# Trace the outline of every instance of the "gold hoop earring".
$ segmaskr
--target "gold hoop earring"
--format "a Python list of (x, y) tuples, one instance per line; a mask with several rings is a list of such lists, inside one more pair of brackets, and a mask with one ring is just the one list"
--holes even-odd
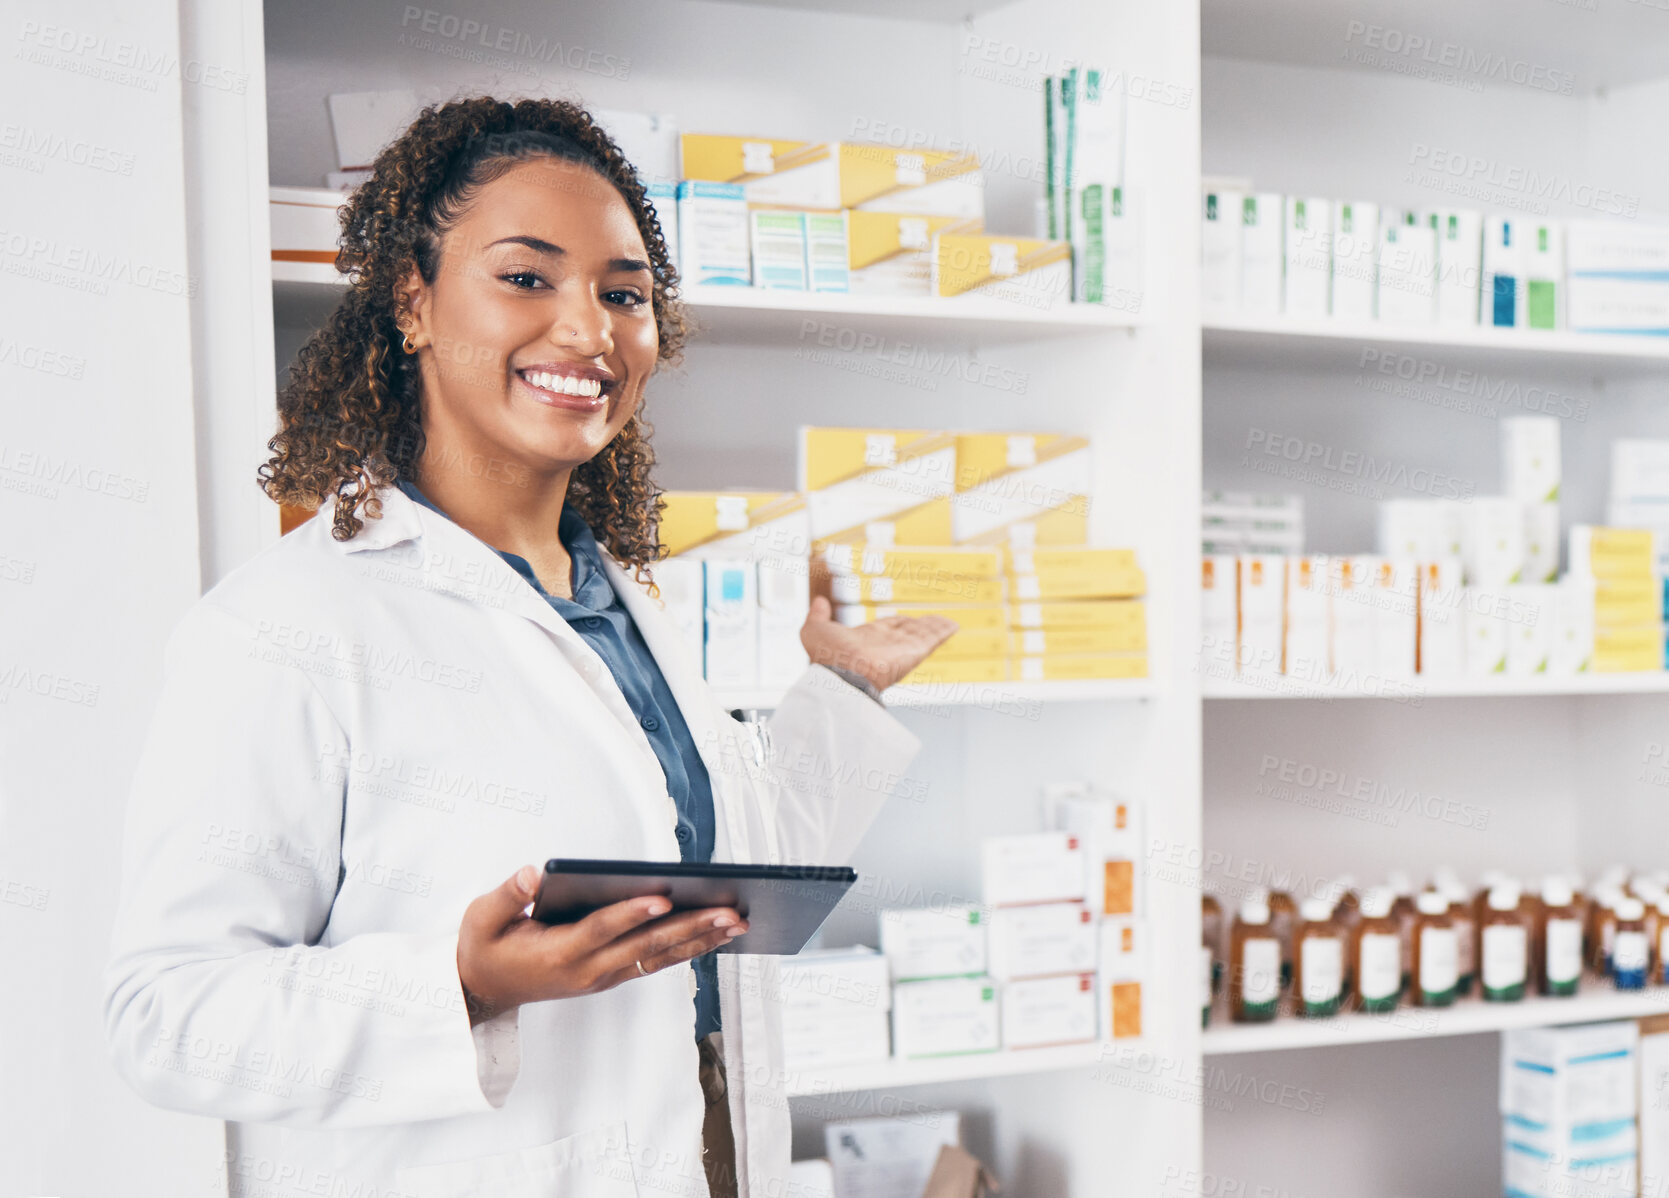
[(402, 347), (403, 351), (408, 355), (414, 354), (419, 350), (417, 346), (413, 345), (410, 339), (409, 333), (403, 334)]

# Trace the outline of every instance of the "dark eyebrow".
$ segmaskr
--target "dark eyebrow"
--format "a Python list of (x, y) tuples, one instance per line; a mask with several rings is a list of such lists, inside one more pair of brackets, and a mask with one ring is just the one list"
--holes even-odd
[[(563, 256), (566, 252), (563, 248), (540, 238), (529, 235), (517, 235), (500, 239), (490, 244), (494, 246), (502, 244), (521, 244), (537, 253), (552, 256)], [(614, 272), (634, 272), (639, 271), (652, 273), (652, 267), (649, 262), (634, 258), (616, 258), (609, 261), (609, 269)]]

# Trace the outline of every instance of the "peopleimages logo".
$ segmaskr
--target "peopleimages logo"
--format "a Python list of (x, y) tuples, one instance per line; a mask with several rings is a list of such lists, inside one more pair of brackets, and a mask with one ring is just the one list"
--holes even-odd
[(1346, 41), (1399, 59), (1457, 71), (1480, 79), (1497, 81), (1568, 96), (1574, 91), (1575, 77), (1570, 72), (1488, 51), (1481, 51), (1449, 41), (1439, 40), (1391, 27), (1352, 20), (1347, 23)]

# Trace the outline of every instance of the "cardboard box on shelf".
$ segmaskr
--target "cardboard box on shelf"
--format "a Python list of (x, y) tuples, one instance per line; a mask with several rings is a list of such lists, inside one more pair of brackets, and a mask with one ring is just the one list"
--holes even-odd
[(704, 615), (705, 640), (704, 661), (707, 681), (715, 687), (751, 687), (759, 684), (759, 615), (756, 566), (752, 559), (709, 558), (703, 561), (705, 602)]
[(903, 1059), (995, 1052), (1001, 1047), (999, 984), (988, 976), (899, 981), (894, 988), (892, 1015), (894, 1054)]
[(933, 236), (932, 295), (951, 300), (976, 297), (1000, 301), (1024, 309), (1045, 312), (1060, 308), (1072, 301), (1072, 250), (1069, 242), (987, 234), (959, 234), (937, 233)]
[(1097, 993), (1095, 972), (1091, 970), (1084, 974), (1022, 979), (1008, 982), (1002, 986), (1002, 1045), (1008, 1049), (1021, 1049), (1095, 1041), (1097, 1036)]
[(1473, 327), (1480, 322), (1483, 218), (1481, 212), (1465, 209), (1439, 209), (1428, 212), (1428, 218), (1436, 234), (1437, 256), (1436, 311), (1438, 324), (1450, 327)]
[(983, 218), (983, 178), (975, 154), (936, 150), (906, 149), (856, 142), (815, 142), (781, 139), (685, 133), (680, 136), (683, 178), (744, 187), (747, 203), (827, 210), (870, 208), (893, 212), (926, 213)]
[(1520, 584), (1505, 589), (1508, 602), (1506, 672), (1516, 676), (1542, 674), (1548, 672), (1553, 645), (1553, 628), (1555, 597), (1552, 583)]
[(1000, 604), (951, 606), (930, 604), (883, 605), (879, 604), (835, 604), (835, 618), (844, 624), (852, 626), (897, 616), (939, 615), (956, 621), (960, 628), (953, 638), (967, 632), (1007, 632), (1010, 624), (1009, 607)]
[(1437, 319), (1437, 230), (1414, 209), (1388, 210), (1382, 214), (1377, 267), (1376, 313), (1379, 320), (1393, 324), (1431, 324)]
[(1082, 850), (1084, 903), (1093, 916), (1132, 916), (1142, 910), (1141, 876), (1138, 866), (1141, 859), (1141, 808), (1134, 800), (1094, 790), (1086, 784), (1072, 783), (1047, 786), (1044, 792), (1044, 817), (1050, 828), (1077, 836)]
[(845, 293), (851, 291), (848, 258), (849, 212), (804, 212), (807, 280), (809, 290), (816, 293)]
[(1555, 503), (1559, 500), (1562, 476), (1559, 418), (1547, 416), (1504, 417), (1501, 423), (1502, 486), (1507, 497), (1525, 504)]
[(1374, 591), (1375, 667), (1381, 677), (1397, 680), (1412, 680), (1418, 671), (1418, 653), (1420, 641), (1419, 594), (1421, 574), (1419, 564), (1414, 558), (1396, 556), (1377, 558), (1374, 573)]
[(1574, 331), (1604, 333), (1669, 334), (1669, 227), (1630, 221), (1569, 221), (1566, 228), (1567, 324)]
[(932, 292), (933, 237), (939, 233), (966, 235), (983, 232), (981, 219), (940, 215), (858, 210), (847, 212), (847, 259), (849, 290), (856, 294), (931, 296)]
[(1242, 201), (1240, 243), (1241, 254), (1240, 311), (1247, 317), (1274, 317), (1282, 311), (1284, 271), (1283, 232), (1283, 198), (1281, 194), (1265, 192), (1246, 195)]
[[(1379, 559), (1360, 555), (1329, 557), (1326, 581), (1329, 617), (1329, 672), (1348, 684), (1356, 684), (1374, 674), (1376, 669), (1378, 636), (1375, 601), (1380, 597), (1374, 583)], [(1409, 650), (1412, 655), (1412, 633)]]
[(1071, 629), (1094, 630), (1145, 638), (1145, 603), (1140, 599), (1091, 599), (1010, 603), (1009, 611), (1010, 628), (1052, 631)]
[(1246, 195), (1236, 191), (1207, 191), (1202, 196), (1201, 264), (1202, 268), (1201, 310), (1208, 316), (1236, 313), (1240, 310), (1242, 290), (1243, 240), (1242, 211)]
[(1081, 901), (993, 909), (988, 928), (989, 974), (1002, 982), (1020, 978), (1093, 971), (1096, 967), (1097, 925), (1093, 912)]
[(1285, 196), (1284, 233), (1285, 269), (1283, 311), (1289, 317), (1319, 319), (1329, 316), (1332, 274), (1332, 203), (1326, 198)]
[(1553, 585), (1551, 599), (1549, 673), (1566, 676), (1587, 672), (1592, 668), (1595, 630), (1592, 587), (1586, 580), (1575, 577), (1567, 577)]
[(1379, 243), (1379, 205), (1364, 201), (1336, 201), (1333, 207), (1330, 315), (1343, 319), (1366, 320), (1374, 318), (1377, 286), (1376, 262)]
[(1051, 831), (984, 837), (980, 847), (982, 901), (988, 907), (1060, 902), (1082, 902), (1085, 897), (1085, 857), (1080, 837), (1070, 832)]
[(1544, 220), (1524, 224), (1526, 237), (1523, 249), (1525, 318), (1524, 323), (1529, 328), (1551, 330), (1565, 327), (1565, 276), (1563, 228), (1560, 223)]
[(800, 493), (762, 490), (728, 490), (720, 491), (663, 491), (663, 505), (658, 529), (659, 541), (671, 557), (750, 557), (786, 568), (797, 565), (803, 574), (811, 546), (809, 516), (805, 499)]
[(1243, 555), (1238, 562), (1239, 583), (1238, 672), (1271, 675), (1281, 673), (1283, 659), (1286, 569), (1284, 557), (1272, 555)]
[(678, 186), (677, 198), (681, 282), (686, 286), (748, 286), (752, 284), (749, 217), (745, 191), (738, 185), (684, 180)]
[(704, 668), (705, 643), (704, 639), (705, 585), (702, 561), (692, 558), (668, 558), (654, 564), (651, 571), (665, 609), (679, 633), (681, 639), (690, 651), (698, 669)]
[(1506, 672), (1509, 638), (1507, 617), (1509, 605), (1505, 588), (1469, 586), (1463, 590), (1464, 620), (1466, 643), (1464, 673), (1471, 675), (1486, 675)]
[(1010, 678), (1024, 682), (1114, 680), (1144, 678), (1148, 676), (1148, 660), (1145, 652), (1133, 652), (1020, 655), (1011, 659)]
[(1522, 581), (1526, 558), (1526, 520), (1523, 504), (1510, 498), (1491, 496), (1478, 496), (1468, 505), (1463, 555), (1466, 584), (1475, 586), (1500, 587)]
[(1503, 327), (1523, 327), (1526, 323), (1524, 300), (1524, 279), (1525, 257), (1523, 243), (1525, 224), (1515, 215), (1490, 214), (1484, 218), (1481, 324), (1486, 326)]
[(1101, 305), (1132, 313), (1139, 312), (1142, 303), (1141, 238), (1140, 208), (1135, 193), (1109, 182), (1092, 182), (1077, 187), (1074, 192), (1075, 209), (1071, 241), (1072, 251), (1073, 301)]
[(771, 208), (751, 208), (748, 213), (753, 286), (764, 289), (808, 291), (806, 222), (804, 212)]
[(1457, 677), (1467, 672), (1468, 644), (1461, 560), (1457, 557), (1436, 557), (1419, 563), (1417, 670), (1422, 677)]
[(894, 981), (984, 974), (987, 963), (986, 912), (977, 906), (957, 905), (940, 908), (903, 908), (884, 910), (880, 917), (880, 947)]
[(1323, 681), (1330, 677), (1329, 559), (1321, 554), (1286, 558), (1285, 604), (1286, 608), (1282, 661), (1282, 673), (1310, 681)]
[(1573, 525), (1569, 532), (1568, 566), (1571, 573), (1595, 577), (1610, 578), (1625, 576), (1643, 577), (1653, 574), (1658, 557), (1658, 547), (1654, 533), (1647, 529), (1613, 528), (1590, 525)]
[(877, 544), (945, 544), (950, 542), (949, 498), (955, 488), (956, 442), (950, 433), (927, 430), (803, 427), (799, 459), (799, 490), (805, 493), (810, 535), (814, 542), (843, 541)]

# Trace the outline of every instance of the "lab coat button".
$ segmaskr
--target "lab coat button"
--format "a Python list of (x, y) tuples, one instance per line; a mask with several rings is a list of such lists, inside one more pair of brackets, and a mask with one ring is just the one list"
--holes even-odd
[(659, 721), (652, 716), (644, 716), (640, 722), (643, 728), (652, 732), (658, 730), (660, 726)]
[(691, 834), (689, 829), (686, 825), (680, 824), (676, 831), (677, 838), (682, 842), (688, 842), (691, 838)]

